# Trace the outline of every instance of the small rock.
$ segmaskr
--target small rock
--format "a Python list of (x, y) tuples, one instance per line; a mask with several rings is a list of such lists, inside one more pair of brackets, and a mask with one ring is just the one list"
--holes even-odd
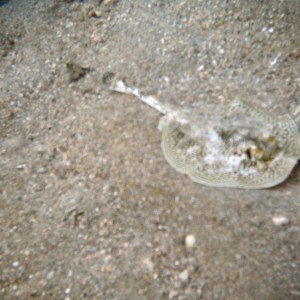
[(187, 269), (183, 271), (179, 274), (179, 278), (182, 283), (187, 283), (189, 279), (189, 273), (188, 269)]
[(185, 244), (187, 248), (191, 248), (195, 246), (196, 242), (196, 239), (194, 235), (192, 234), (190, 234), (186, 236), (185, 239)]
[(21, 164), (16, 166), (17, 170), (24, 170), (26, 168), (26, 164)]
[(118, 4), (116, 3), (120, 0), (104, 0), (103, 3), (104, 6), (112, 6), (116, 4)]
[(290, 219), (282, 214), (275, 214), (274, 216), (273, 214), (272, 221), (275, 226), (280, 226), (289, 225), (290, 223)]
[(13, 262), (12, 266), (14, 267), (18, 267), (19, 266), (19, 262), (18, 261), (14, 261), (16, 262)]
[(88, 14), (89, 17), (93, 17), (97, 18), (101, 17), (102, 13), (100, 10), (91, 10)]
[(36, 170), (37, 174), (44, 174), (45, 173), (45, 169), (42, 167), (40, 168), (39, 168)]

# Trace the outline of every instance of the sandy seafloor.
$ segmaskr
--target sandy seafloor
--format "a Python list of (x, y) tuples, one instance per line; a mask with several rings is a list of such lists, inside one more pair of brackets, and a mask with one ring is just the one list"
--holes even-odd
[[(65, 1), (11, 0), (0, 7), (0, 224), (0, 299), (148, 299), (283, 300), (300, 299), (300, 170), (298, 165), (285, 183), (271, 189), (249, 190), (208, 187), (194, 183), (186, 176), (176, 172), (164, 159), (160, 146), (160, 133), (157, 129), (160, 114), (133, 98), (108, 91), (102, 83), (102, 75), (112, 70), (146, 93), (158, 95), (161, 100), (180, 106), (197, 107), (209, 102), (217, 104), (238, 97), (273, 114), (289, 114), (300, 124), (300, 0), (255, 1), (185, 0)], [(66, 63), (74, 63), (92, 70), (77, 81), (70, 81)], [(288, 225), (274, 226), (272, 219), (278, 213), (290, 220)], [(188, 235), (195, 237), (195, 244), (188, 248), (185, 240)]]

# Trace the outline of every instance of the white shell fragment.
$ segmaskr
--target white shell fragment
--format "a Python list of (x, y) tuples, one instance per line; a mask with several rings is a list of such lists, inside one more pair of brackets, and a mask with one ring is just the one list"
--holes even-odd
[(209, 105), (204, 105), (198, 110), (179, 109), (167, 104), (162, 103), (152, 96), (142, 96), (137, 88), (130, 88), (121, 80), (111, 80), (108, 87), (114, 91), (134, 95), (143, 102), (152, 107), (164, 115), (159, 122), (159, 128), (162, 133), (162, 149), (166, 159), (177, 171), (188, 175), (193, 181), (210, 186), (255, 189), (267, 188), (278, 185), (288, 177), (300, 157), (300, 135), (297, 125), (293, 120), (288, 118), (284, 119), (275, 117), (256, 109), (237, 99), (227, 104)]

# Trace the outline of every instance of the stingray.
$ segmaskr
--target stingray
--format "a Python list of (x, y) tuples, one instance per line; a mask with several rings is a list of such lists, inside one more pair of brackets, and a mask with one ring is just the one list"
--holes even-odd
[(228, 103), (212, 104), (204, 104), (199, 108), (195, 109), (183, 108), (178, 108), (160, 101), (154, 97), (142, 95), (137, 88), (127, 86), (124, 81), (114, 77), (112, 73), (106, 73), (103, 79), (111, 91), (132, 95), (153, 108), (163, 115), (159, 122), (158, 127), (162, 134), (161, 148), (166, 159), (172, 167), (179, 172), (188, 175), (194, 182), (215, 187), (226, 187), (252, 189), (270, 188), (279, 184), (288, 177), (300, 158), (300, 134), (296, 122), (288, 117), (277, 117), (255, 108), (237, 98)]

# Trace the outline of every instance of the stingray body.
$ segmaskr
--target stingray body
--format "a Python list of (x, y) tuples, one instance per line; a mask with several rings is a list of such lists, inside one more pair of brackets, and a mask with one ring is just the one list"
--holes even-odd
[(296, 123), (290, 118), (283, 119), (272, 116), (254, 108), (237, 99), (227, 104), (221, 104), (213, 107), (205, 106), (195, 111), (187, 109), (179, 109), (160, 102), (155, 97), (141, 95), (137, 88), (130, 88), (121, 80), (111, 80), (110, 89), (121, 93), (132, 94), (164, 115), (159, 122), (159, 128), (162, 133), (162, 140), (161, 145), (165, 158), (178, 172), (186, 174), (195, 182), (210, 186), (255, 189), (268, 188), (280, 184), (288, 177), (300, 157), (300, 134)]

